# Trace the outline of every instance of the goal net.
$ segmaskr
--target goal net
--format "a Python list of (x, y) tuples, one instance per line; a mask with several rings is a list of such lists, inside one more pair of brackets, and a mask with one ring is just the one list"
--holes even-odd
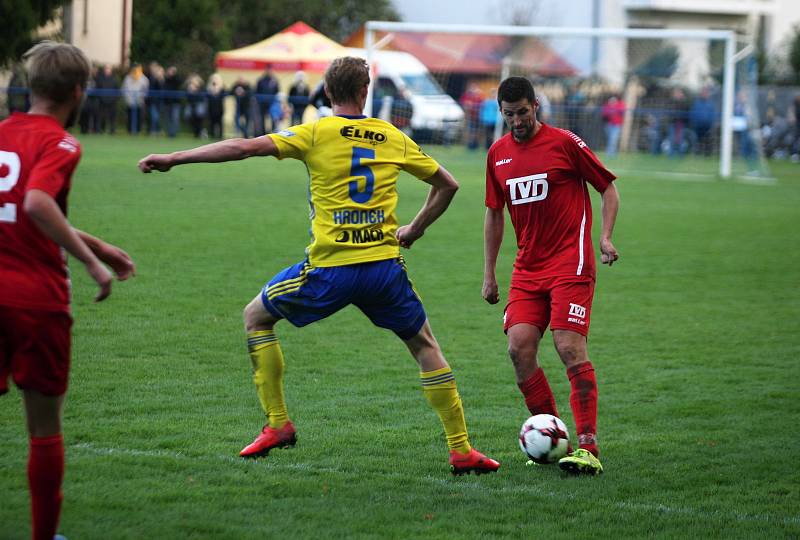
[(745, 50), (737, 55), (740, 45), (731, 31), (635, 29), (586, 29), (458, 25), (449, 26), (371, 21), (367, 23), (363, 50), (357, 51), (369, 59), (374, 71), (370, 98), (371, 113), (394, 123), (424, 143), (461, 145), (474, 150), (484, 149), (505, 132), (496, 102), (496, 89), (502, 79), (513, 74), (531, 79), (540, 103), (539, 120), (572, 131), (584, 139), (611, 169), (621, 173), (660, 173), (679, 176), (768, 177), (768, 172), (761, 148), (754, 58)]

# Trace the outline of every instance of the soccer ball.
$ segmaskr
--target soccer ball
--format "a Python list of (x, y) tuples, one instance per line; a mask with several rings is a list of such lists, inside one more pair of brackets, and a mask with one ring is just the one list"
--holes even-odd
[(522, 451), (533, 461), (540, 464), (553, 463), (566, 455), (568, 446), (569, 436), (566, 426), (559, 418), (549, 414), (540, 414), (529, 417), (523, 424), (519, 436), (519, 441)]

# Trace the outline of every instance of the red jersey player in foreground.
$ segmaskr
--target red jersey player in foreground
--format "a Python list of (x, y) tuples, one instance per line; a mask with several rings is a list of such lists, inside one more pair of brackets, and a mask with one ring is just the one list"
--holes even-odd
[(559, 461), (559, 466), (567, 472), (593, 474), (602, 472), (597, 443), (597, 385), (594, 370), (587, 353), (587, 338), (595, 280), (595, 261), (591, 238), (592, 212), (587, 183), (602, 194), (601, 262), (611, 265), (619, 258), (611, 239), (619, 204), (619, 196), (613, 181), (616, 177), (603, 166), (583, 141), (571, 132), (540, 123), (536, 118), (538, 104), (531, 81), (522, 77), (511, 77), (501, 82), (497, 98), (503, 117), (511, 132), (494, 143), (487, 157), (484, 239), (485, 263), (482, 297), (491, 304), (499, 302), (496, 263), (503, 235), (504, 222), (503, 207), (507, 206), (516, 235), (518, 247), (504, 319), (504, 329), (508, 337), (508, 349), (515, 371), (518, 385), (532, 414), (546, 413), (558, 416), (555, 399), (537, 359), (539, 343), (547, 326), (551, 328), (555, 347), (566, 368), (571, 385), (570, 403), (576, 423), (579, 448)]
[(29, 114), (15, 113), (0, 124), (0, 394), (7, 393), (9, 375), (22, 392), (30, 440), (29, 460), (27, 470), (32, 503), (32, 531), (34, 539), (52, 539), (56, 533), (62, 500), (61, 487), (64, 469), (64, 451), (61, 418), (69, 371), (71, 338), (70, 287), (63, 249), (81, 262), (99, 288), (95, 301), (101, 301), (111, 293), (112, 275), (102, 262), (108, 264), (122, 281), (133, 275), (135, 268), (129, 256), (122, 250), (71, 226), (66, 219), (67, 198), (73, 173), (81, 156), (80, 144), (63, 129), (72, 125), (77, 117), (90, 73), (90, 64), (84, 53), (71, 45), (43, 41), (24, 55), (33, 100)]

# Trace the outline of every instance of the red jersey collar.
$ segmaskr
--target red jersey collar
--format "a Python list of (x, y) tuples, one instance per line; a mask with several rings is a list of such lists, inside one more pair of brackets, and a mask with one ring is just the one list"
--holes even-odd
[(10, 118), (17, 120), (23, 120), (27, 118), (32, 119), (39, 121), (50, 122), (54, 124), (64, 131), (65, 128), (60, 123), (57, 119), (52, 116), (45, 114), (38, 114), (34, 113), (22, 112), (14, 111)]

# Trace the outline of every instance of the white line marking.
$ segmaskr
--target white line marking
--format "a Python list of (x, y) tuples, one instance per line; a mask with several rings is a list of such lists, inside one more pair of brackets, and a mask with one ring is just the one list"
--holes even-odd
[(630, 169), (616, 169), (613, 174), (623, 178), (628, 175), (642, 176), (650, 180), (659, 179), (674, 181), (715, 182), (723, 183), (731, 181), (738, 183), (752, 185), (777, 185), (777, 179), (774, 177), (761, 177), (741, 175), (733, 176), (731, 180), (723, 180), (712, 174), (684, 172), (658, 171), (657, 172), (644, 170)]
[[(97, 455), (110, 456), (114, 455), (159, 458), (164, 457), (182, 460), (206, 460), (213, 459), (228, 463), (250, 465), (271, 468), (332, 473), (347, 476), (360, 476), (369, 475), (389, 478), (408, 479), (408, 474), (378, 472), (348, 471), (333, 467), (322, 467), (308, 463), (277, 463), (266, 460), (247, 460), (229, 455), (212, 455), (188, 456), (180, 452), (160, 450), (141, 450), (126, 448), (99, 447), (89, 443), (78, 443), (69, 446), (69, 449), (84, 451)], [(688, 507), (675, 507), (662, 504), (638, 503), (623, 501), (609, 502), (619, 509), (651, 512), (656, 513), (695, 516), (707, 519), (714, 518), (724, 521), (781, 523), (787, 525), (800, 524), (800, 516), (779, 516), (759, 514), (746, 514), (738, 512), (703, 511)], [(419, 479), (449, 488), (456, 486), (462, 489), (473, 489), (518, 495), (539, 495), (554, 499), (574, 500), (578, 498), (575, 494), (554, 492), (529, 484), (513, 486), (497, 486), (484, 482), (480, 483), (466, 482), (457, 483), (455, 478), (450, 478), (443, 470), (442, 477), (421, 476)]]

